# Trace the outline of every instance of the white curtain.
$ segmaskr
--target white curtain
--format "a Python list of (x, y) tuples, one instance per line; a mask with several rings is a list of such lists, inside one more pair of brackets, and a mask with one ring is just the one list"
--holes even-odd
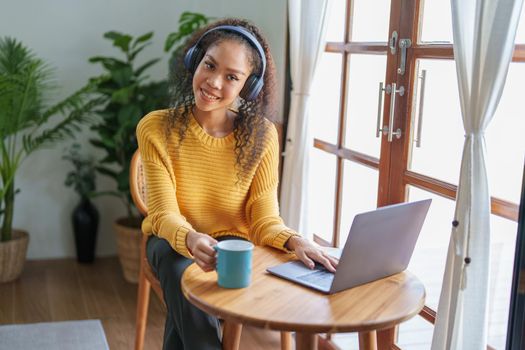
[(431, 350), (485, 350), (487, 343), (487, 314), (490, 244), (490, 203), (485, 158), (485, 146), (484, 131), (491, 120), (501, 97), (513, 51), (515, 36), (523, 0), (451, 0), (454, 48), (463, 123), (465, 131), (465, 139), (455, 213), (445, 272)]
[(290, 110), (287, 131), (281, 190), (281, 214), (287, 226), (307, 235), (307, 198), (308, 176), (308, 161), (309, 147), (313, 147), (313, 141), (309, 128), (309, 117), (308, 108), (311, 85), (319, 58), (324, 49), (329, 3), (333, 0), (288, 0), (290, 40), (290, 55), (292, 90)]

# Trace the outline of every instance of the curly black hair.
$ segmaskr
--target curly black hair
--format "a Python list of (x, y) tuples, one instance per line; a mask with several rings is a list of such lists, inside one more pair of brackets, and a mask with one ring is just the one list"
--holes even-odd
[[(233, 18), (226, 18), (213, 23), (195, 32), (187, 41), (181, 57), (176, 57), (172, 64), (170, 82), (171, 101), (168, 116), (168, 124), (167, 135), (171, 134), (173, 130), (177, 130), (179, 134), (179, 144), (183, 141), (186, 133), (195, 99), (192, 86), (193, 74), (184, 67), (183, 58), (186, 53), (199, 39), (205, 32), (215, 27), (225, 25), (240, 26), (251, 32), (257, 39), (263, 48), (266, 58), (266, 68), (264, 76), (264, 86), (254, 101), (248, 101), (238, 97), (238, 111), (234, 123), (235, 149), (238, 181), (242, 179), (249, 169), (260, 159), (264, 142), (268, 132), (265, 119), (274, 121), (276, 90), (276, 80), (275, 65), (266, 40), (255, 25), (246, 20)], [(218, 30), (210, 33), (201, 39), (199, 46), (205, 51), (225, 40), (233, 40), (244, 45), (250, 52), (249, 58), (252, 72), (260, 72), (262, 63), (258, 53), (244, 37), (237, 33), (229, 31)]]

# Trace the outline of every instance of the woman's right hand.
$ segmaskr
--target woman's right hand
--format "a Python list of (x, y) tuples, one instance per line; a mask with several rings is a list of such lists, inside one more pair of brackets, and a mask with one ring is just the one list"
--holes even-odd
[(187, 235), (186, 239), (186, 243), (188, 248), (191, 252), (194, 257), (194, 260), (201, 269), (206, 272), (213, 271), (216, 265), (216, 252), (213, 247), (218, 243), (215, 239), (210, 236), (209, 235), (193, 231), (190, 231)]

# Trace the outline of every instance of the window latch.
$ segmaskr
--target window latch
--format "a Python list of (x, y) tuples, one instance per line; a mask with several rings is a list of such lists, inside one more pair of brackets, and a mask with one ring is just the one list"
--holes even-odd
[(399, 46), (401, 50), (401, 59), (400, 66), (397, 70), (398, 75), (404, 75), (405, 71), (406, 61), (406, 54), (407, 50), (411, 45), (411, 40), (409, 39), (400, 39), (399, 42)]

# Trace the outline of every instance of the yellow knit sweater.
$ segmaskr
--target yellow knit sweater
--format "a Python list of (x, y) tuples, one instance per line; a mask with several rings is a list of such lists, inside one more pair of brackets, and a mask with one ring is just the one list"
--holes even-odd
[(192, 115), (184, 139), (180, 145), (178, 132), (174, 131), (166, 139), (166, 127), (168, 110), (153, 111), (143, 118), (137, 128), (137, 137), (146, 179), (148, 215), (142, 223), (142, 229), (145, 234), (155, 234), (167, 240), (176, 251), (185, 256), (191, 258), (186, 243), (187, 233), (191, 230), (208, 234), (215, 238), (227, 235), (242, 237), (251, 241), (258, 245), (267, 245), (286, 251), (284, 245), (289, 238), (297, 233), (286, 227), (280, 217), (277, 196), (278, 174), (278, 138), (276, 130), (272, 123), (267, 121), (268, 132), (264, 142), (262, 156), (248, 173), (247, 177), (238, 184), (234, 150), (235, 140), (233, 133), (221, 138), (214, 137), (206, 133)]

